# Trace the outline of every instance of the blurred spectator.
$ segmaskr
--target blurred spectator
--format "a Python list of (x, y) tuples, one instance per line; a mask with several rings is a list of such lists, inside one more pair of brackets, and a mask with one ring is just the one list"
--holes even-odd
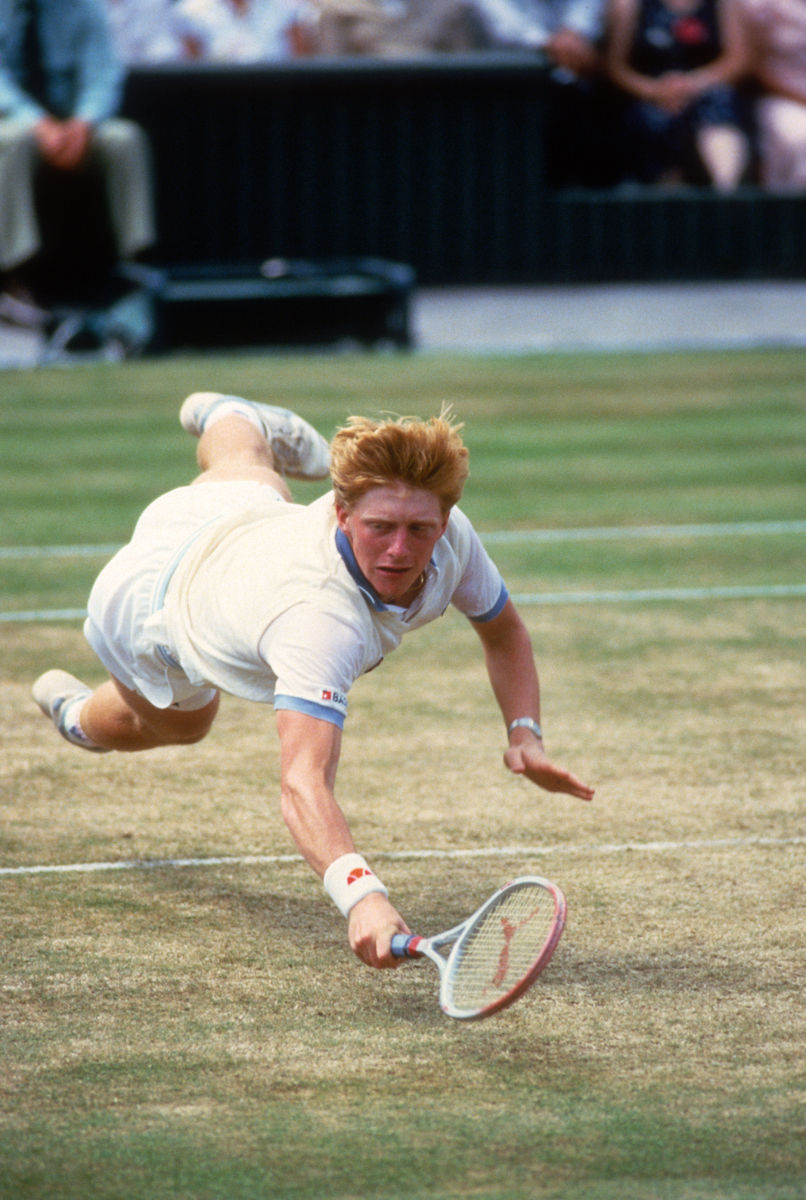
[(602, 48), (604, 37), (606, 0), (475, 0), (488, 28), (492, 44), (496, 47), (537, 51), (549, 72), (545, 129), (543, 136), (547, 166), (547, 182), (550, 187), (609, 187), (618, 182), (619, 174), (613, 151), (616, 106), (605, 76)]
[(383, 0), (318, 0), (315, 41), (315, 54), (327, 56), (354, 56), (375, 55), (381, 53), (381, 46), (392, 19)]
[(174, 0), (105, 0), (119, 57), (128, 65), (168, 62), (180, 60), (184, 57), (184, 48), (173, 27), (172, 11), (174, 7)]
[(329, 54), (369, 54), (383, 57), (452, 52), (517, 51), (535, 54), (535, 69), (549, 67), (545, 134), (549, 186), (610, 186), (618, 180), (610, 146), (613, 107), (602, 96), (604, 76), (601, 52), (605, 0), (316, 0), (321, 11), (319, 52)]
[(251, 63), (287, 59), (298, 54), (296, 32), (302, 15), (308, 7), (295, 0), (175, 0), (172, 15), (174, 29), (184, 45), (186, 58), (222, 63)]
[(50, 187), (62, 188), (66, 177), (94, 167), (103, 175), (110, 218), (119, 257), (129, 260), (154, 241), (148, 149), (143, 132), (133, 123), (113, 118), (120, 104), (123, 70), (114, 48), (103, 0), (0, 0), (0, 263), (4, 290), (0, 298), (0, 318), (33, 327), (44, 323), (47, 315), (37, 304), (33, 293), (34, 265), (42, 246), (36, 204), (36, 190), (43, 167)]
[(395, 55), (437, 52), (467, 52), (495, 49), (542, 50), (550, 64), (576, 76), (590, 76), (600, 67), (597, 43), (602, 33), (603, 0), (315, 0), (320, 11), (321, 47), (322, 53)]
[(386, 57), (400, 57), (437, 52), (466, 52), (489, 48), (489, 39), (477, 12), (477, 0), (314, 0), (314, 7), (318, 9), (317, 53), (327, 55), (358, 55)]
[(393, 18), (389, 49), (400, 53), (409, 52), (459, 53), (470, 52), (487, 48), (489, 40), (479, 13), (479, 0), (393, 0), (387, 6)]
[(749, 147), (741, 99), (734, 85), (746, 72), (747, 56), (744, 29), (734, 0), (610, 0), (608, 40), (606, 58), (610, 80), (630, 98), (625, 111), (624, 134), (627, 178), (642, 183), (698, 182), (701, 177), (723, 191), (738, 186), (749, 162)]
[(603, 34), (605, 0), (476, 0), (476, 6), (488, 30), (492, 44), (497, 46), (540, 50), (553, 68), (564, 76), (589, 78), (599, 73), (602, 64), (599, 47)]
[(756, 105), (756, 117), (759, 142), (761, 183), (766, 187), (778, 190), (806, 190), (806, 3), (802, 0), (742, 0), (747, 20), (753, 78), (761, 92)]

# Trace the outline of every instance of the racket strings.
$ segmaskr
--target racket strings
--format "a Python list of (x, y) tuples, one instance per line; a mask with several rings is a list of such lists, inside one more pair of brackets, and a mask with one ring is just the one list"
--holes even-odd
[(506, 995), (521, 983), (534, 968), (555, 928), (556, 906), (554, 896), (545, 888), (529, 886), (506, 893), (469, 928), (456, 948), (448, 978), (451, 1003), (459, 1009), (476, 1009), (485, 1007)]

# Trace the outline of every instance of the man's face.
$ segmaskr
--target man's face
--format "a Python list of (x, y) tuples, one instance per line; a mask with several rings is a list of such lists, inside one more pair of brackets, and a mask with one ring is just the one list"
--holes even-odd
[(358, 565), (383, 602), (404, 606), (411, 603), (418, 590), (421, 576), (429, 562), (435, 545), (446, 529), (448, 517), (443, 515), (439, 501), (431, 492), (399, 483), (371, 488), (349, 511), (336, 504), (337, 522), (350, 541)]

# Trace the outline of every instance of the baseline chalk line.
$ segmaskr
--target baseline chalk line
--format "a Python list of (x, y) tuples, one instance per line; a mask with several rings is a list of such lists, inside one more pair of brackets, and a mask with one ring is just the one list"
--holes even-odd
[[(370, 857), (390, 861), (447, 860), (467, 860), (489, 858), (516, 858), (546, 856), (557, 854), (609, 854), (666, 852), (680, 850), (725, 849), (757, 847), (779, 848), (806, 845), (806, 836), (781, 837), (748, 836), (729, 838), (541, 846), (510, 846), (444, 849), (407, 849), (395, 851), (373, 851)], [(221, 866), (266, 866), (303, 863), (303, 856), (296, 854), (275, 855), (242, 855), (187, 858), (151, 859), (69, 864), (46, 864), (0, 868), (0, 877), (47, 875), (86, 874), (121, 871), (141, 871), (161, 869), (202, 868)]]
[[(711, 600), (768, 599), (798, 598), (806, 595), (806, 584), (771, 584), (767, 585), (727, 586), (683, 588), (630, 589), (621, 591), (601, 591), (534, 593), (512, 593), (513, 603), (522, 607), (659, 602), (681, 602)], [(0, 623), (26, 623), (83, 620), (86, 616), (86, 609), (70, 609), (37, 610), (0, 613)]]
[[(576, 527), (553, 529), (521, 529), (478, 532), (482, 541), (491, 545), (512, 542), (562, 542), (592, 540), (615, 540), (780, 535), (806, 533), (806, 520), (779, 520), (775, 521), (753, 521), (594, 527)], [(116, 553), (121, 547), (117, 544), (103, 544), (0, 547), (0, 559), (83, 557), (100, 557)]]
[[(806, 533), (806, 520), (780, 520), (719, 523), (590, 527), (555, 529), (500, 530), (480, 533), (481, 541), (488, 545), (515, 543), (549, 543), (606, 540), (619, 540), (709, 537), (757, 536)], [(597, 591), (513, 594), (513, 601), (522, 605), (565, 605), (722, 599), (791, 598), (806, 595), (806, 584), (759, 585), (685, 588), (663, 588)], [(119, 545), (85, 545), (0, 547), (0, 559), (87, 557), (111, 556)], [(83, 620), (87, 612), (80, 608), (62, 608), (0, 612), (0, 623), (26, 623)]]

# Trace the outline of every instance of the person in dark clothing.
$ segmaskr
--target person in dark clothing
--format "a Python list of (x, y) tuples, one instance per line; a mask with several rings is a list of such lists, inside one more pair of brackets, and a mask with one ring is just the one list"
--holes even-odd
[(750, 158), (741, 101), (735, 85), (746, 72), (748, 59), (742, 25), (733, 4), (722, 0), (611, 0), (606, 54), (608, 78), (628, 97), (624, 112), (623, 135), (626, 177), (636, 182), (671, 184), (703, 180), (721, 190), (731, 190), (740, 183)]

